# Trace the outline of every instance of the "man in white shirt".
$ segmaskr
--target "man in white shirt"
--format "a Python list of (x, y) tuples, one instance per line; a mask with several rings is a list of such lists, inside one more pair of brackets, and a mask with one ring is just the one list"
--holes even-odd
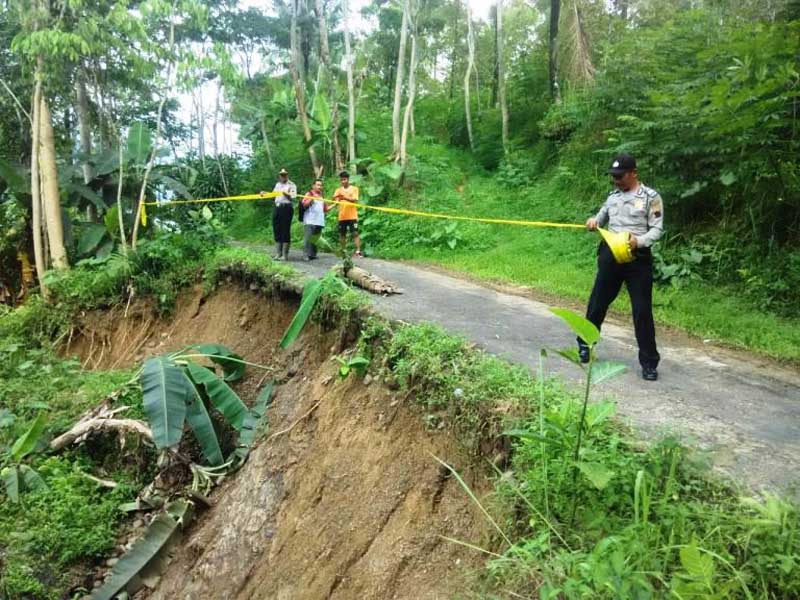
[(321, 179), (316, 179), (309, 193), (302, 199), (304, 232), (304, 259), (309, 261), (317, 258), (317, 249), (316, 242), (325, 226), (325, 213), (329, 211), (332, 207), (323, 202), (323, 184)]

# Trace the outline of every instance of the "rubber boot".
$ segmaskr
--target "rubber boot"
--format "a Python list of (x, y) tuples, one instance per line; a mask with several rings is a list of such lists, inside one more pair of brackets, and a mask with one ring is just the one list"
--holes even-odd
[(277, 244), (276, 242), (276, 253), (274, 257), (273, 255), (273, 260), (283, 260), (283, 243), (278, 242)]
[(286, 243), (284, 244), (283, 245), (283, 260), (288, 262), (289, 258), (290, 243)]

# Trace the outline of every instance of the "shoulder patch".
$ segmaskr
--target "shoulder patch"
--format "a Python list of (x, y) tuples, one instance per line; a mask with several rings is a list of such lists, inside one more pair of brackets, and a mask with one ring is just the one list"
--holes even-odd
[(653, 189), (646, 186), (642, 186), (642, 188), (645, 194), (651, 199), (659, 195), (658, 192)]

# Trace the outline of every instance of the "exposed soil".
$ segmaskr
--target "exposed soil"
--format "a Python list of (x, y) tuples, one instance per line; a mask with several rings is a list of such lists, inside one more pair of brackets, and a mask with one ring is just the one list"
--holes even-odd
[(189, 343), (214, 342), (227, 345), (250, 361), (270, 366), (269, 373), (254, 368), (236, 388), (245, 401), (252, 401), (265, 378), (279, 382), (268, 416), (270, 427), (241, 470), (212, 493), (213, 507), (198, 516), (156, 588), (136, 596), (169, 599), (267, 598), (284, 599), (452, 598), (465, 592), (470, 576), (482, 563), (480, 553), (444, 540), (443, 536), (483, 546), (488, 538), (484, 521), (464, 491), (433, 459), (433, 454), (454, 465), (478, 493), (488, 491), (486, 479), (472, 471), (448, 435), (427, 430), (403, 393), (390, 391), (377, 380), (366, 382), (353, 376), (343, 382), (336, 379), (337, 364), (330, 360), (353, 336), (347, 329), (310, 324), (290, 352), (278, 349), (278, 342), (296, 309), (296, 302), (262, 296), (230, 286), (204, 299), (199, 290), (181, 300), (172, 319), (154, 319), (150, 307), (142, 303), (121, 311), (88, 315), (68, 346), (89, 368), (108, 368), (132, 365), (147, 356), (181, 348)]

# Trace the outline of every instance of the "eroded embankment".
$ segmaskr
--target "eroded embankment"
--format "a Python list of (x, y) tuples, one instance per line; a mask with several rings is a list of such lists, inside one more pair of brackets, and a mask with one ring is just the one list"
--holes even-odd
[(270, 366), (269, 372), (249, 368), (247, 377), (235, 387), (246, 403), (252, 401), (264, 380), (273, 379), (279, 384), (268, 415), (269, 431), (260, 441), (244, 467), (212, 493), (213, 507), (201, 513), (178, 547), (155, 589), (137, 594), (161, 599), (193, 598), (355, 598), (450, 598), (465, 589), (465, 581), (481, 559), (476, 552), (443, 540), (442, 536), (480, 544), (486, 537), (485, 524), (460, 486), (433, 460), (433, 454), (459, 467), (471, 485), (479, 490), (487, 487), (479, 475), (472, 475), (452, 440), (446, 434), (428, 432), (402, 392), (389, 390), (379, 382), (352, 377), (339, 382), (332, 357), (353, 341), (353, 326), (311, 324), (290, 351), (278, 350), (278, 342), (296, 309), (296, 299), (260, 295), (228, 284), (205, 299), (199, 290), (182, 298), (172, 319), (158, 320), (145, 304), (114, 312), (88, 315), (68, 348), (93, 369), (131, 365), (149, 356), (180, 348), (190, 343), (215, 342), (228, 346), (249, 361)]

